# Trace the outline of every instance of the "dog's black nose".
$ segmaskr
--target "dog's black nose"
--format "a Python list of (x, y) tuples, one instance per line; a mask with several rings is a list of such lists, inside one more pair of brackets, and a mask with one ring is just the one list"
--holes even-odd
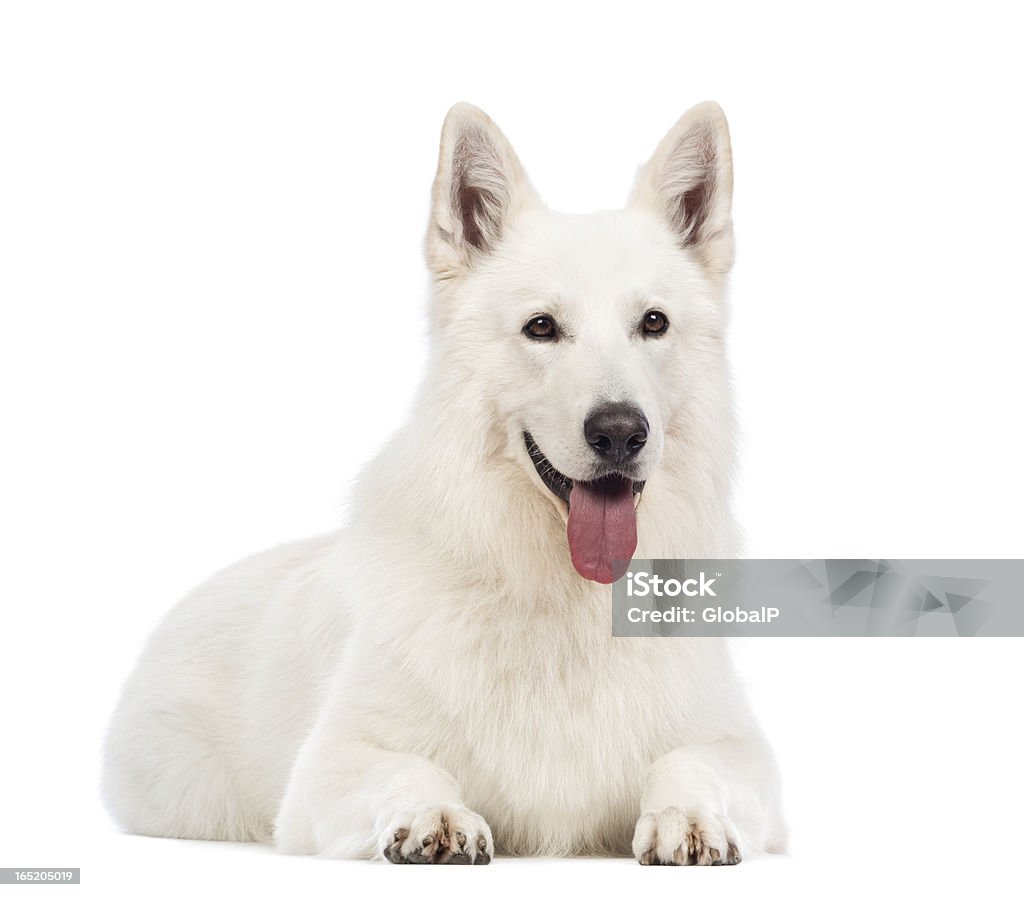
[(635, 406), (627, 403), (608, 403), (595, 408), (586, 419), (584, 425), (585, 437), (595, 452), (610, 462), (620, 464), (639, 452), (645, 445), (649, 432), (649, 424), (643, 412)]

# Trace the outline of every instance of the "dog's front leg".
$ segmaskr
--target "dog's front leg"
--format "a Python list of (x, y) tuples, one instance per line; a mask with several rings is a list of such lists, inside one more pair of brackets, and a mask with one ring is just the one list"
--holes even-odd
[(290, 778), (275, 825), (275, 841), (281, 852), (315, 854), (337, 858), (384, 858), (394, 863), (487, 864), (493, 855), (493, 837), (483, 817), (463, 806), (459, 788), (453, 777), (424, 758), (410, 754), (387, 751), (357, 741), (334, 742), (316, 727), (301, 752)]
[(640, 863), (646, 865), (733, 865), (740, 862), (743, 848), (781, 847), (781, 825), (777, 810), (777, 774), (771, 752), (758, 740), (729, 739), (711, 744), (694, 745), (673, 751), (653, 763), (649, 770), (641, 800), (641, 815), (634, 830), (633, 850)]

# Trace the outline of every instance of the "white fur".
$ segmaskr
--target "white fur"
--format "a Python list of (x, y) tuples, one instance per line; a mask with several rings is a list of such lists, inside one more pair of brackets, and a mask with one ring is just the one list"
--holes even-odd
[[(403, 858), (448, 829), (466, 834), (466, 854), (623, 854), (631, 851), (644, 862), (711, 862), (726, 858), (731, 841), (742, 852), (782, 849), (775, 766), (735, 682), (723, 643), (716, 639), (612, 639), (609, 588), (580, 578), (569, 561), (564, 504), (542, 484), (527, 456), (521, 433), (529, 429), (553, 464), (573, 479), (593, 476), (581, 421), (595, 402), (634, 401), (648, 415), (652, 433), (643, 454), (647, 485), (638, 511), (639, 557), (728, 557), (737, 550), (728, 499), (733, 452), (731, 401), (723, 346), (726, 323), (724, 281), (731, 259), (731, 163), (725, 118), (713, 103), (694, 108), (671, 130), (639, 178), (626, 210), (574, 217), (544, 210), (505, 137), (482, 112), (462, 103), (446, 119), (426, 250), (435, 279), (433, 354), (413, 417), (363, 473), (355, 493), (350, 524), (341, 533), (273, 549), (221, 572), (185, 599), (154, 634), (115, 714), (108, 741), (103, 793), (112, 814), (129, 831), (161, 836), (275, 841), (282, 851), (341, 857), (380, 857), (390, 848)], [(520, 330), (538, 312), (557, 317), (567, 336), (553, 345), (530, 340)], [(660, 339), (641, 339), (635, 325), (651, 306), (668, 314), (670, 330)]]

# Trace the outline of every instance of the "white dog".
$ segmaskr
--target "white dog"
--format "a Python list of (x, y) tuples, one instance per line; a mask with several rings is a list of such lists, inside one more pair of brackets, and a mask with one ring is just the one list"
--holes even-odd
[(733, 864), (746, 852), (780, 850), (783, 842), (775, 765), (737, 686), (722, 641), (708, 638), (612, 638), (610, 586), (629, 557), (725, 558), (736, 551), (729, 506), (733, 445), (731, 401), (725, 355), (725, 283), (732, 260), (730, 145), (725, 117), (713, 103), (684, 114), (643, 169), (625, 210), (578, 216), (545, 210), (505, 137), (482, 111), (460, 103), (445, 120), (426, 248), (433, 277), (433, 354), (413, 417), (361, 476), (348, 528), (339, 533), (267, 551), (220, 573), (185, 599), (155, 633), (125, 691), (108, 736), (104, 794), (112, 815), (130, 831), (170, 837), (275, 841), (281, 851), (417, 863), (486, 863), (497, 854), (633, 854), (644, 864)]

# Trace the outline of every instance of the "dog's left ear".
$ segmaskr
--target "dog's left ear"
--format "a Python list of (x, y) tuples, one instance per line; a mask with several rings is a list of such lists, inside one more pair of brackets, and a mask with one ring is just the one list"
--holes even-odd
[(725, 275), (733, 263), (733, 243), (731, 216), (732, 176), (731, 148), (727, 121), (721, 108), (715, 102), (705, 102), (688, 110), (664, 138), (649, 161), (640, 171), (628, 206), (650, 208), (664, 216), (677, 237), (680, 246), (690, 248), (713, 275)]
[(438, 280), (446, 280), (467, 269), (497, 246), (514, 216), (523, 208), (540, 206), (540, 202), (507, 138), (485, 113), (468, 103), (458, 103), (450, 110), (443, 125), (437, 173), (433, 189), (433, 204), (427, 238), (427, 258), (431, 269)]

